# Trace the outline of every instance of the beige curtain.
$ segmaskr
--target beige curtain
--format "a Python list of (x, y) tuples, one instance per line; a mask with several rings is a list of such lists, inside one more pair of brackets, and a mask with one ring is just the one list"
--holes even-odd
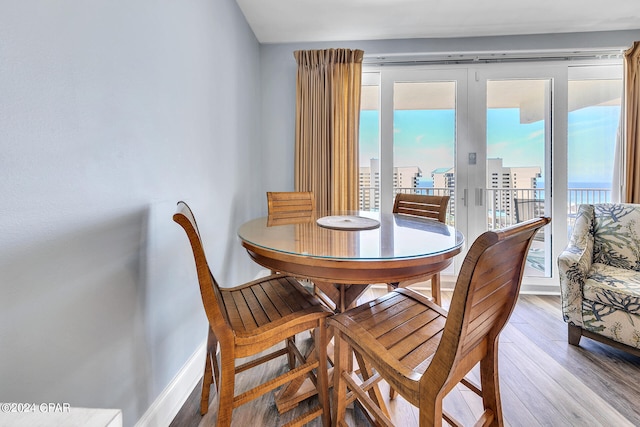
[(322, 50), (294, 51), (294, 56), (298, 65), (296, 91), (295, 191), (312, 191), (316, 198), (316, 209), (321, 212), (332, 211), (357, 210), (359, 201), (358, 143), (363, 50), (328, 49)]
[(640, 203), (640, 90), (640, 42), (635, 42), (632, 47), (625, 52), (625, 98), (626, 124), (625, 129), (626, 133), (625, 137), (626, 143), (626, 158), (625, 201), (628, 203)]

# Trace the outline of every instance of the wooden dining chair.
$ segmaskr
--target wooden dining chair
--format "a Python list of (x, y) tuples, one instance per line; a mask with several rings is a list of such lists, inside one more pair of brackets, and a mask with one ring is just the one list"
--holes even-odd
[[(344, 425), (346, 405), (357, 398), (379, 425), (392, 425), (387, 416), (386, 408), (377, 394), (366, 394), (377, 389), (377, 381), (383, 379), (411, 404), (419, 408), (419, 426), (441, 426), (443, 418), (452, 425), (461, 425), (448, 414), (443, 412), (442, 403), (444, 397), (460, 382), (482, 397), (484, 411), (476, 425), (503, 426), (503, 420), (499, 387), (498, 358), (499, 335), (509, 318), (517, 301), (527, 254), (532, 240), (538, 230), (549, 222), (550, 218), (538, 218), (498, 231), (486, 232), (476, 239), (466, 256), (457, 281), (448, 313), (424, 296), (410, 289), (397, 289), (384, 296), (335, 316), (327, 322), (333, 328), (337, 355), (334, 370), (334, 425)], [(360, 368), (364, 383), (348, 371), (350, 347), (366, 365)], [(480, 362), (480, 387), (469, 382), (464, 376)]]
[[(395, 198), (393, 209), (393, 213), (429, 218), (444, 223), (446, 222), (447, 210), (450, 196), (423, 195), (398, 193)], [(441, 299), (440, 272), (435, 274), (398, 283), (392, 283), (388, 284), (388, 289), (391, 290), (397, 287), (405, 287), (415, 283), (430, 280), (433, 300), (436, 304), (441, 305)]]
[[(320, 404), (293, 421), (291, 425), (301, 425), (321, 415), (325, 427), (330, 425), (326, 349), (327, 341), (325, 320), (332, 313), (293, 278), (285, 275), (273, 275), (231, 288), (220, 287), (210, 271), (194, 215), (186, 203), (179, 202), (173, 219), (185, 230), (193, 252), (202, 299), (209, 326), (207, 353), (201, 398), (201, 415), (207, 413), (209, 404), (209, 390), (214, 380), (212, 374), (216, 369), (212, 361), (217, 360), (216, 349), (218, 342), (220, 347), (220, 372), (216, 386), (218, 390), (218, 405), (217, 426), (230, 426), (233, 409), (270, 391), (300, 376), (308, 375), (316, 385)], [(235, 395), (235, 378), (237, 374), (283, 355), (289, 356), (290, 370), (243, 393)], [(314, 330), (315, 352), (306, 359), (295, 345), (294, 335), (308, 330)], [(272, 352), (236, 366), (236, 359), (254, 356), (267, 350)], [(271, 348), (284, 341), (284, 347), (275, 350)]]
[(309, 221), (315, 212), (315, 199), (312, 192), (267, 192), (268, 214), (268, 225), (273, 225), (290, 224)]

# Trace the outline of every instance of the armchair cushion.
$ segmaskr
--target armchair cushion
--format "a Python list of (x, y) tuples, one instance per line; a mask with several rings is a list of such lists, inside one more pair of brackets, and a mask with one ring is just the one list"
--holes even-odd
[(558, 263), (561, 289), (563, 317), (569, 326), (569, 343), (578, 345), (581, 334), (636, 353), (640, 347), (640, 205), (632, 204), (597, 204), (580, 206), (568, 245), (558, 258)]
[(640, 205), (622, 204), (599, 204), (594, 206), (595, 210), (593, 236), (594, 234), (594, 253), (593, 262), (604, 264), (625, 269), (640, 271)]
[(633, 270), (629, 270), (598, 263), (594, 263), (584, 284), (584, 299), (604, 304), (615, 310), (621, 310), (628, 313), (640, 315), (640, 272)]

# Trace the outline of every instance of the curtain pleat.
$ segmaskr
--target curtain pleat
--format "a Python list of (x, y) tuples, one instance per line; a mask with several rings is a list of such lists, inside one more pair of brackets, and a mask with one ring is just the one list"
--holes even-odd
[(640, 203), (640, 150), (638, 138), (640, 137), (640, 42), (634, 42), (633, 46), (625, 52), (625, 109), (626, 113), (625, 134), (626, 145), (625, 200), (628, 203)]
[(358, 210), (359, 199), (358, 144), (363, 50), (328, 49), (321, 50), (294, 51), (294, 56), (298, 64), (296, 93), (295, 191), (312, 191), (316, 198), (316, 210), (321, 211), (333, 211)]

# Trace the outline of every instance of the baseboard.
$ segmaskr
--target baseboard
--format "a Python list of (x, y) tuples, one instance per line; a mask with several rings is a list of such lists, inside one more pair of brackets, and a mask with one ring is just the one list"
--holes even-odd
[(206, 350), (206, 339), (195, 351), (175, 377), (152, 404), (135, 425), (135, 427), (147, 427), (168, 426), (173, 420), (202, 377)]
[[(206, 339), (198, 347), (182, 368), (167, 387), (163, 391), (142, 416), (135, 425), (135, 427), (150, 427), (167, 426), (171, 423), (190, 395), (202, 378), (205, 359), (206, 347)], [(256, 276), (256, 279), (267, 276), (272, 273), (269, 270), (261, 269)]]

